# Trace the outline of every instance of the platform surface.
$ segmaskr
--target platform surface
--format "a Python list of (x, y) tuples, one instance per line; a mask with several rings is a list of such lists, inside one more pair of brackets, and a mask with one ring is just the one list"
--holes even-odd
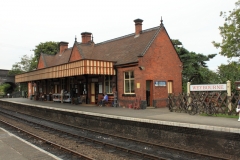
[(65, 111), (68, 111), (77, 113), (81, 113), (90, 115), (94, 115), (112, 118), (123, 119), (125, 120), (136, 121), (152, 123), (183, 127), (204, 129), (209, 130), (236, 133), (240, 134), (240, 122), (235, 118), (226, 118), (222, 117), (210, 116), (190, 115), (186, 113), (182, 113), (170, 112), (168, 108), (158, 108), (144, 109), (136, 110), (127, 108), (119, 107), (99, 107), (95, 105), (84, 104), (74, 105), (67, 103), (63, 103), (48, 101), (38, 101), (32, 100), (25, 98), (2, 98), (0, 101), (11, 101), (11, 102), (40, 107)]
[(39, 148), (12, 134), (2, 128), (0, 128), (0, 160), (59, 160), (59, 158)]

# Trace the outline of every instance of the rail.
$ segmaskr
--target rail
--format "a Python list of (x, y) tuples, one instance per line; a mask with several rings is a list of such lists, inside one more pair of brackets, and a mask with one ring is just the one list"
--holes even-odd
[[(85, 131), (92, 132), (99, 134), (102, 134), (106, 136), (111, 136), (107, 138), (105, 137), (107, 139), (113, 139), (120, 138), (122, 139), (121, 142), (126, 141), (129, 143), (132, 141), (139, 145), (141, 144), (146, 147), (149, 146), (159, 147), (161, 148), (156, 148), (156, 150), (161, 150), (162, 147), (170, 149), (177, 151), (179, 151), (190, 154), (198, 155), (210, 158), (219, 159), (225, 159), (216, 156), (205, 154), (203, 154), (191, 151), (184, 150), (177, 148), (169, 147), (162, 145), (152, 143), (125, 137), (114, 135), (116, 134), (111, 134), (94, 130), (89, 129), (82, 127), (78, 127), (67, 124), (61, 123), (47, 119), (43, 119), (38, 117), (37, 118), (44, 120), (50, 121), (63, 125), (69, 126), (73, 128), (79, 129), (83, 130), (87, 135), (90, 134)], [(83, 136), (80, 136), (78, 133), (77, 135), (72, 133), (66, 132), (62, 130), (55, 129), (59, 134), (59, 132), (76, 137), (79, 139), (83, 139), (93, 143), (100, 144), (104, 145), (102, 146), (108, 146), (117, 149), (121, 151), (124, 151), (128, 153), (134, 154), (138, 156), (147, 158), (152, 159), (167, 159), (162, 157), (150, 154), (144, 153), (143, 151), (139, 151), (135, 149), (130, 149), (128, 146), (127, 148), (112, 144), (105, 141), (94, 140), (94, 139)], [(52, 130), (54, 129), (51, 127), (48, 127), (44, 125), (37, 123), (34, 122), (35, 124), (40, 125), (44, 127), (46, 127)], [(9, 116), (13, 116), (15, 115), (10, 113)], [(7, 113), (5, 112), (4, 112), (5, 114)]]

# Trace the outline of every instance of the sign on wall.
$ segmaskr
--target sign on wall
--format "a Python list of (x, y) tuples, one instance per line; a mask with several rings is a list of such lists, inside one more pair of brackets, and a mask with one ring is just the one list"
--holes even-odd
[(155, 86), (166, 86), (166, 81), (155, 81)]
[(190, 91), (226, 91), (227, 89), (227, 85), (225, 84), (202, 84), (200, 85), (190, 85)]
[(137, 83), (137, 88), (140, 88), (140, 83)]

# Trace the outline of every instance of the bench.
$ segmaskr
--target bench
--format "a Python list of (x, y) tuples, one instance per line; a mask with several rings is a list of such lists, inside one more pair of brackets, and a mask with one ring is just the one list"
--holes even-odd
[[(108, 101), (106, 102), (104, 102), (103, 106), (112, 107), (113, 105), (114, 100), (114, 96), (108, 96)], [(99, 106), (101, 103), (101, 99), (102, 101), (103, 97), (101, 94), (98, 96), (98, 100), (97, 105)]]

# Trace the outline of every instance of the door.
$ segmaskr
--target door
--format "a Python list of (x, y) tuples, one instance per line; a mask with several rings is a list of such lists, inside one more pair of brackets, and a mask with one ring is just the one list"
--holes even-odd
[(152, 95), (153, 91), (153, 81), (151, 80), (147, 80), (146, 83), (146, 96), (147, 106), (153, 106), (153, 93)]
[(90, 85), (91, 89), (90, 96), (90, 102), (91, 104), (95, 104), (96, 103), (95, 96), (95, 83), (91, 83), (91, 87)]
[(173, 82), (172, 81), (168, 81), (167, 84), (168, 90), (168, 94), (172, 93), (173, 92), (172, 85), (173, 87)]

